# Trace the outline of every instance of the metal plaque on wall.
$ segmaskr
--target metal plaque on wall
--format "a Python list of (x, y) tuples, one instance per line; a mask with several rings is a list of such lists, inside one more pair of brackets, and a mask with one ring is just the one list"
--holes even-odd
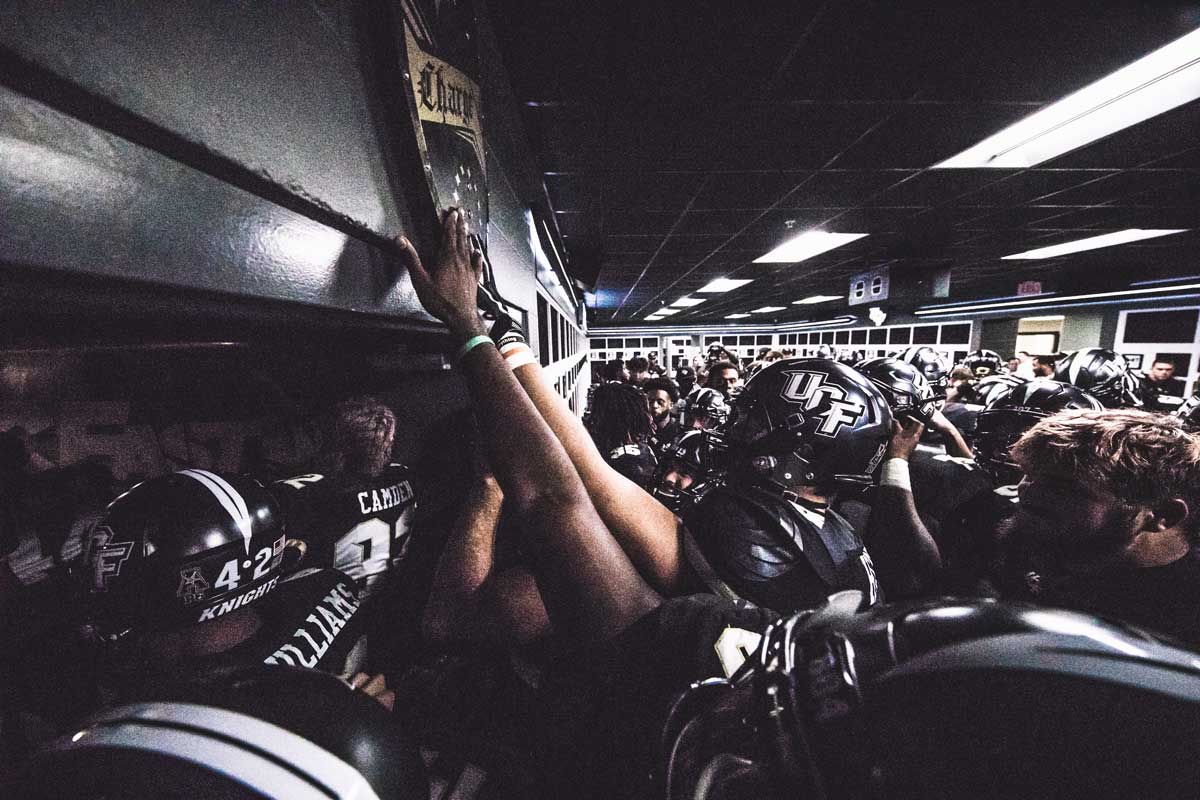
[(488, 195), (482, 127), (476, 28), (473, 5), (469, 0), (402, 0), (407, 63), (408, 97), (413, 115), (418, 148), (435, 205), (440, 210), (453, 206), (463, 209), (468, 215), (473, 229), (482, 234), (488, 229)]

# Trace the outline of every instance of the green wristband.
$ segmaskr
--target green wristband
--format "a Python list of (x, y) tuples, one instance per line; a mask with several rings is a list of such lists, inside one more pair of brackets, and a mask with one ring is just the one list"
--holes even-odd
[(457, 351), (455, 355), (455, 361), (458, 362), (468, 353), (477, 346), (491, 341), (490, 337), (484, 334), (480, 334), (468, 339)]

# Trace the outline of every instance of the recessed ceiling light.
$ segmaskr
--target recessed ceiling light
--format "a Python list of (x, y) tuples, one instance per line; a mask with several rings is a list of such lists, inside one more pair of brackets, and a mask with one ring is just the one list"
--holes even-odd
[(670, 304), (674, 307), (691, 307), (706, 302), (706, 300), (702, 298), (683, 297)]
[(815, 295), (799, 300), (793, 302), (794, 305), (808, 305), (815, 304), (844, 299), (840, 296)]
[(727, 319), (735, 319), (746, 318), (752, 316), (748, 313), (735, 313), (724, 316)]
[(1072, 253), (1090, 250), (1184, 232), (1189, 229), (1127, 229), (1127, 230), (1091, 237), (1023, 252), (1003, 257), (1002, 260), (1018, 260), (1051, 258)]
[(781, 311), (786, 309), (786, 307), (765, 306), (755, 309), (751, 310), (751, 313), (768, 313)]
[(703, 287), (697, 290), (698, 293), (721, 293), (730, 291), (750, 283), (754, 279), (739, 279), (719, 278), (712, 281)]
[(855, 233), (833, 233), (813, 230), (801, 234), (791, 239), (762, 256), (755, 259), (753, 263), (793, 263), (802, 261), (867, 236), (867, 234)]
[(1067, 152), (1200, 97), (1200, 29), (1197, 29), (987, 138), (964, 151), (933, 166), (937, 168), (1026, 168)]

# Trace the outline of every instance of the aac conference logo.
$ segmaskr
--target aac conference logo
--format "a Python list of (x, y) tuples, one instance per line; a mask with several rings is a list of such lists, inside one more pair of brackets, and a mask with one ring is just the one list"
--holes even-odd
[(803, 370), (784, 372), (787, 380), (781, 391), (782, 398), (802, 404), (805, 412), (820, 420), (816, 434), (834, 438), (844, 426), (856, 423), (867, 410), (861, 403), (848, 399), (846, 390), (841, 386), (826, 382), (826, 375), (820, 372)]

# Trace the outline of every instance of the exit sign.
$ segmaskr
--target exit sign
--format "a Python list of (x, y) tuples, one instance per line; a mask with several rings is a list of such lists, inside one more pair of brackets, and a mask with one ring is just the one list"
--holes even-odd
[(1037, 295), (1042, 293), (1042, 283), (1039, 281), (1023, 281), (1017, 285), (1017, 296)]

